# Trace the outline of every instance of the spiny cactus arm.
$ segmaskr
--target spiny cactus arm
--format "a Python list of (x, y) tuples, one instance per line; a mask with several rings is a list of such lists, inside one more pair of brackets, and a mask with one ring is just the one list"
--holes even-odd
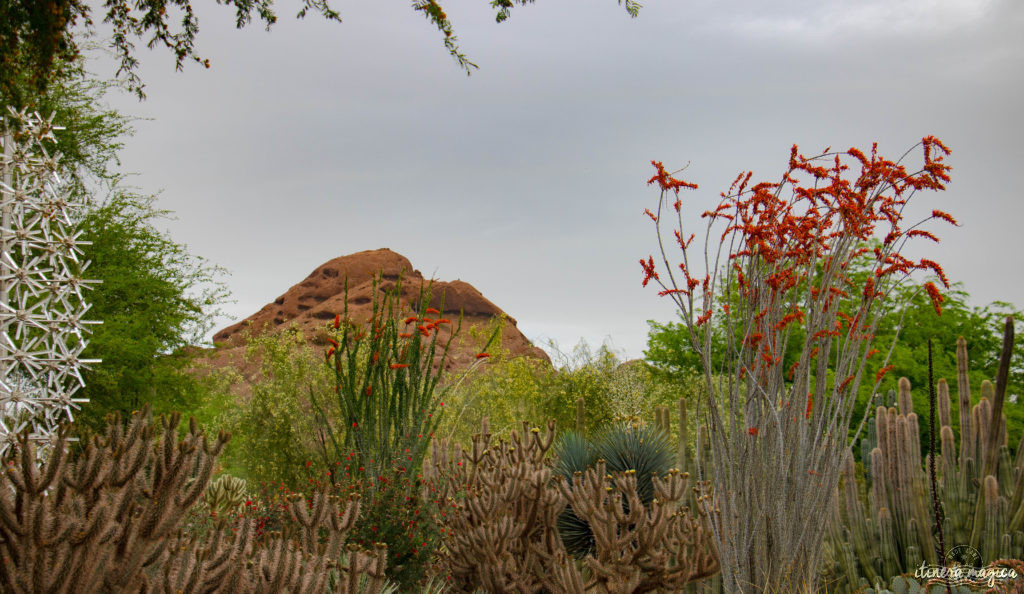
[(937, 385), (937, 399), (939, 414), (939, 423), (940, 427), (947, 426), (951, 426), (951, 407), (949, 393), (949, 388), (947, 380), (943, 378), (938, 380)]
[(1008, 316), (1005, 321), (1003, 342), (997, 374), (995, 390), (992, 407), (990, 424), (997, 430), (990, 433), (986, 449), (986, 456), (983, 468), (982, 476), (994, 475), (996, 471), (996, 466), (998, 459), (998, 449), (1002, 442), (1003, 434), (998, 429), (1002, 419), (1004, 401), (1013, 350), (1014, 336), (1014, 321), (1012, 316)]
[(363, 553), (353, 545), (348, 546), (349, 551), (346, 581), (346, 593), (353, 594), (359, 592), (358, 586), (362, 576), (366, 576), (369, 592), (379, 592), (386, 580), (385, 571), (387, 560), (387, 547), (382, 543), (375, 543), (373, 551), (369, 553)]
[(542, 576), (541, 584), (547, 591), (556, 592), (564, 592), (572, 594), (579, 594), (593, 591), (596, 581), (593, 577), (589, 580), (584, 580), (582, 575), (575, 563), (563, 550), (560, 555), (554, 557), (547, 565), (549, 573)]
[(691, 560), (688, 580), (693, 581), (702, 579), (720, 572), (720, 564), (712, 536), (701, 519), (692, 517), (687, 514), (680, 517), (676, 530), (677, 542), (681, 545), (677, 550), (677, 561), (681, 564), (686, 560)]
[(176, 452), (184, 455), (187, 448), (195, 448), (196, 444), (190, 442), (189, 435), (183, 441), (179, 442), (175, 439), (177, 426), (180, 422), (181, 413), (175, 412), (168, 415), (161, 415), (160, 422), (163, 427), (162, 432), (163, 437), (158, 447), (158, 453), (155, 458), (155, 462), (153, 470), (153, 484), (160, 484), (168, 481), (164, 475), (176, 469), (174, 462), (177, 457)]
[(15, 545), (21, 538), (27, 535), (27, 529), (24, 523), (26, 502), (23, 493), (14, 486), (10, 476), (13, 471), (3, 472), (6, 480), (0, 481), (0, 538), (0, 552), (8, 548), (10, 553), (17, 556), (20, 549)]
[(652, 477), (652, 483), (655, 495), (657, 499), (663, 502), (679, 503), (687, 494), (688, 490), (689, 476), (689, 472), (683, 472), (677, 469), (670, 469), (667, 478), (663, 478), (656, 476)]
[(361, 507), (361, 497), (357, 494), (352, 494), (347, 498), (344, 511), (340, 513), (334, 513), (329, 517), (330, 523), (329, 530), (333, 538), (329, 542), (327, 549), (326, 556), (332, 559), (337, 559), (346, 540), (350, 532), (354, 527), (359, 515)]
[(586, 562), (593, 574), (598, 586), (597, 591), (611, 593), (636, 591), (641, 581), (641, 569), (637, 566), (617, 563), (613, 564), (604, 563), (592, 556), (587, 556)]
[[(18, 436), (18, 450), (19, 454), (13, 465), (9, 465), (8, 472), (8, 478), (14, 485), (17, 490), (30, 497), (41, 495), (49, 485), (43, 481), (37, 460), (37, 448), (35, 443), (29, 439), (29, 434), (27, 430)], [(46, 461), (43, 473), (50, 475), (49, 467), (54, 464), (59, 464), (63, 457), (59, 457), (57, 461)]]
[(553, 445), (556, 433), (556, 422), (552, 419), (547, 422), (545, 435), (543, 439), (536, 442), (536, 446), (540, 448), (541, 457), (547, 454), (552, 445)]
[[(619, 493), (620, 498), (608, 497), (606, 507), (610, 512), (609, 519), (621, 526), (627, 526), (641, 521), (645, 508), (637, 492), (635, 471), (629, 470), (622, 473), (615, 473), (612, 482), (615, 486), (614, 490)], [(621, 499), (625, 499), (627, 505), (622, 505)]]
[[(206, 436), (193, 434), (194, 440), (202, 439), (204, 448), (191, 450), (189, 458), (182, 460), (181, 464), (185, 474), (183, 479), (185, 490), (179, 488), (174, 490), (181, 495), (176, 495), (176, 505), (184, 510), (193, 506), (200, 498), (206, 489), (211, 478), (216, 457), (222, 449), (225, 443), (218, 439), (215, 447), (211, 449), (206, 447)], [(211, 451), (217, 452), (211, 455)]]
[(290, 550), (289, 543), (285, 538), (275, 538), (270, 547), (264, 549), (254, 565), (255, 583), (254, 591), (262, 593), (281, 592), (285, 589), (296, 569), (297, 563), (297, 551)]
[(909, 380), (905, 376), (898, 379), (898, 406), (900, 414), (907, 415), (913, 413), (913, 403), (911, 395), (911, 388)]
[(892, 515), (888, 509), (883, 507), (880, 511), (877, 520), (880, 544), (879, 549), (879, 556), (881, 560), (881, 566), (882, 574), (891, 576), (901, 573), (899, 558), (895, 533), (893, 527), (894, 524)]
[(957, 470), (956, 462), (957, 458), (957, 454), (954, 435), (951, 426), (947, 425), (943, 425), (940, 430), (940, 441), (941, 463), (939, 473), (945, 483), (946, 477), (955, 478)]
[(62, 544), (66, 541), (74, 547), (79, 547), (85, 551), (92, 545), (115, 533), (117, 528), (111, 521), (112, 511), (109, 504), (105, 502), (94, 506), (89, 510), (84, 509), (79, 499), (70, 511), (63, 511), (53, 508), (52, 514), (70, 516), (71, 521), (67, 523), (66, 529), (62, 534), (49, 536), (48, 541)]
[(300, 526), (301, 532), (299, 541), (306, 552), (314, 552), (318, 538), (318, 530), (325, 514), (326, 508), (326, 495), (322, 493), (315, 493), (310, 501), (299, 495), (291, 496), (288, 501), (288, 505), (292, 520)]
[(282, 546), (283, 553), (280, 561), (274, 569), (274, 578), (267, 587), (265, 591), (269, 594), (273, 592), (281, 592), (291, 590), (289, 587), (301, 569), (302, 553), (292, 548), (292, 543), (287, 543)]
[(196, 551), (199, 542), (176, 539), (168, 548), (176, 553), (168, 555), (161, 565), (161, 569), (156, 580), (155, 589), (167, 592), (191, 592), (195, 590), (199, 580), (200, 564), (196, 558)]
[(206, 548), (209, 552), (203, 555), (202, 564), (202, 591), (211, 592), (232, 591), (232, 583), (235, 589), (242, 580), (240, 574), (248, 565), (247, 561), (252, 557), (252, 542), (255, 528), (253, 519), (243, 519), (236, 520), (229, 535), (226, 524), (217, 528), (214, 541)]
[(152, 445), (152, 432), (137, 432), (138, 437), (129, 441), (108, 443), (107, 447), (103, 450), (98, 450), (100, 456), (104, 454), (111, 457), (113, 466), (107, 482), (113, 487), (119, 489), (136, 479), (147, 462), (153, 458)]
[[(999, 448), (996, 477), (1000, 487), (1000, 494), (1008, 498), (1012, 498), (1014, 487), (1014, 475), (1012, 463), (1008, 446), (1002, 445)], [(1004, 427), (1005, 425), (1005, 416), (1004, 418)]]
[[(184, 448), (188, 455), (180, 457), (175, 462), (177, 467), (173, 473), (175, 480), (168, 487), (173, 496), (175, 506), (182, 514), (197, 503), (207, 488), (212, 475), (216, 456), (209, 454), (207, 448), (194, 447), (201, 438), (205, 444), (205, 436), (194, 434), (190, 434), (191, 444)], [(219, 452), (224, 443), (218, 442), (221, 446), (214, 449)]]
[(534, 472), (526, 488), (525, 506), (526, 508), (525, 518), (522, 518), (523, 528), (523, 532), (528, 534), (534, 531), (540, 515), (544, 512), (542, 509), (544, 492), (547, 488), (550, 477), (550, 471), (546, 469), (542, 469)]
[(83, 454), (77, 462), (69, 464), (68, 470), (64, 472), (61, 479), (63, 484), (69, 487), (73, 490), (86, 496), (97, 491), (107, 480), (110, 473), (114, 467), (114, 462), (94, 443), (90, 443)]
[[(55, 584), (54, 591), (80, 592), (84, 593), (95, 591), (100, 587), (102, 572), (108, 566), (112, 553), (111, 549), (98, 544), (105, 542), (105, 538), (101, 536), (89, 543), (81, 542), (77, 543), (73, 542), (67, 553), (65, 566), (67, 569), (61, 572), (67, 585)], [(110, 529), (117, 530), (116, 525), (111, 524)]]
[(977, 459), (974, 446), (976, 439), (972, 421), (971, 390), (969, 378), (968, 359), (966, 341), (962, 335), (957, 340), (956, 354), (957, 366), (957, 378), (961, 448), (960, 465), (965, 465), (967, 457)]
[(871, 501), (871, 508), (870, 512), (872, 517), (877, 520), (880, 514), (880, 509), (890, 507), (890, 502), (888, 493), (890, 489), (888, 485), (890, 475), (886, 458), (881, 447), (874, 449), (871, 453), (871, 465), (874, 470), (872, 479), (870, 503)]

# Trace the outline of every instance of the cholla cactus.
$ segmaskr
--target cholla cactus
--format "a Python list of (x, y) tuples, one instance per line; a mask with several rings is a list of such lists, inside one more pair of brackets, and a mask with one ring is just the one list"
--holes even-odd
[(68, 214), (79, 205), (71, 203), (58, 174), (59, 154), (52, 154), (46, 147), (54, 142), (52, 121), (35, 114), (11, 112), (8, 117), (1, 120), (2, 138), (0, 205), (3, 214), (0, 223), (0, 290), (0, 457), (15, 444), (15, 435), (28, 429), (32, 441), (47, 441), (61, 422), (73, 420), (71, 412), (86, 400), (71, 398), (75, 391), (84, 385), (80, 370), (94, 361), (79, 358), (86, 345), (86, 324), (97, 323), (83, 320), (88, 308), (81, 291), (91, 283), (80, 277), (88, 265), (82, 259), (80, 235)]
[(208, 485), (204, 494), (203, 499), (211, 511), (219, 515), (227, 514), (245, 502), (248, 496), (247, 491), (247, 484), (245, 480), (230, 475), (224, 474)]

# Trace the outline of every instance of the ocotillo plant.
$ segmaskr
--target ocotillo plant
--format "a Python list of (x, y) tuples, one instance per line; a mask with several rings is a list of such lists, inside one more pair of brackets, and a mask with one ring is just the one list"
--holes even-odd
[[(443, 317), (444, 302), (441, 298), (439, 310), (431, 307), (431, 286), (421, 287), (415, 311), (402, 320), (400, 308), (401, 278), (386, 287), (383, 277), (374, 281), (371, 318), (365, 324), (349, 319), (347, 294), (344, 311), (335, 317), (326, 357), (335, 374), (335, 399), (324, 402), (310, 391), (311, 403), (323, 431), (322, 455), (325, 468), (331, 471), (332, 463), (344, 460), (361, 474), (372, 477), (388, 473), (397, 453), (403, 456), (398, 461), (404, 472), (414, 473), (421, 463), (444, 409), (443, 397), (452, 386), (437, 389), (451, 343), (461, 326), (461, 315), (445, 343), (438, 345), (438, 332), (443, 325), (452, 325), (452, 321)], [(497, 335), (497, 329), (484, 346), (484, 351)], [(487, 352), (477, 355), (477, 363), (486, 358)]]
[[(949, 179), (943, 159), (949, 151), (936, 137), (922, 138), (923, 166), (912, 174), (902, 164), (854, 149), (806, 158), (793, 146), (787, 169), (780, 182), (749, 185), (752, 174), (741, 174), (716, 208), (702, 215), (709, 220), (702, 263), (690, 248), (695, 237), (685, 228), (679, 191), (696, 185), (673, 177), (659, 161), (649, 182), (661, 188), (657, 212), (645, 211), (655, 224), (664, 268), (656, 267), (653, 256), (641, 261), (645, 286), (653, 279), (679, 308), (690, 342), (704, 369), (706, 388), (699, 413), (710, 438), (712, 464), (698, 468), (698, 479), (709, 476), (715, 490), (712, 530), (722, 561), (724, 587), (731, 592), (759, 590), (794, 591), (816, 584), (824, 524), (850, 440), (848, 429), (862, 381), (865, 360), (877, 352), (871, 347), (875, 326), (886, 312), (882, 302), (915, 271), (933, 271), (946, 284), (941, 268), (930, 259), (911, 260), (900, 253), (907, 241), (917, 237), (938, 239), (919, 225), (903, 228), (903, 207), (918, 190), (942, 190)], [(671, 264), (661, 230), (663, 221), (674, 226), (674, 240), (683, 253), (680, 264)], [(872, 257), (872, 273), (863, 281), (855, 281), (847, 268), (861, 256)], [(802, 338), (804, 347), (798, 361), (787, 370), (781, 360), (790, 341)], [(934, 283), (925, 283), (936, 309), (943, 299)], [(722, 351), (712, 358), (713, 336), (723, 336)], [(948, 214), (935, 210), (929, 218), (954, 222)], [(876, 248), (871, 244), (876, 234), (885, 238)]]
[[(923, 563), (943, 566), (953, 562), (956, 551), (975, 550), (985, 564), (1024, 555), (1024, 448), (1018, 447), (1015, 457), (1008, 452), (1005, 416), (993, 404), (997, 390), (988, 380), (981, 384), (981, 399), (972, 407), (965, 340), (957, 341), (957, 358), (961, 437), (958, 451), (952, 428), (949, 388), (945, 380), (937, 382), (937, 405), (941, 444), (936, 458), (939, 497), (943, 513), (942, 531), (948, 559), (940, 559), (936, 551), (937, 540), (932, 528), (935, 504), (926, 485), (926, 462), (920, 450), (918, 417), (913, 411), (909, 382), (902, 378), (899, 383), (898, 408), (877, 407), (865, 448), (870, 450), (871, 477), (862, 486), (857, 479), (852, 453), (845, 460), (829, 533), (831, 554), (824, 564), (835, 577), (835, 591), (848, 592), (879, 582), (886, 583), (895, 575), (914, 571)], [(1009, 367), (1008, 345), (1012, 344), (1012, 320), (1008, 322), (1000, 368)], [(997, 462), (988, 474), (980, 475), (977, 461), (990, 453)]]

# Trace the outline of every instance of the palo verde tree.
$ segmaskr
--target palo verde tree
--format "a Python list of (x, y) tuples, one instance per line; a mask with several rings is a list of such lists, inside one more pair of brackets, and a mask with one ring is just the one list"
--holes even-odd
[[(62, 66), (79, 60), (80, 49), (72, 30), (79, 24), (91, 32), (95, 27), (95, 17), (112, 26), (114, 33), (109, 43), (121, 60), (118, 75), (124, 75), (129, 86), (140, 98), (144, 97), (143, 84), (137, 73), (136, 41), (144, 40), (148, 48), (163, 47), (174, 53), (178, 70), (189, 60), (210, 68), (210, 60), (197, 54), (195, 46), (200, 24), (191, 0), (107, 0), (103, 2), (84, 0), (4, 0), (0, 5), (0, 97), (8, 104), (17, 105), (23, 96), (22, 82), (29, 82), (37, 90), (43, 90)], [(477, 67), (460, 51), (450, 18), (437, 0), (412, 0), (413, 9), (420, 12), (441, 33), (445, 48), (467, 74)], [(234, 7), (236, 27), (243, 28), (257, 19), (269, 29), (277, 20), (272, 0), (216, 0), (220, 4)], [(319, 13), (326, 19), (341, 22), (341, 15), (332, 8), (329, 0), (296, 0), (298, 18), (304, 18), (310, 11)], [(496, 11), (496, 19), (499, 23), (507, 19), (514, 4), (525, 5), (535, 0), (493, 0), (489, 3)], [(640, 5), (634, 0), (618, 0), (633, 17), (637, 16)], [(90, 4), (100, 5), (100, 16), (94, 13)], [(15, 77), (16, 73), (25, 77), (19, 80)]]
[[(806, 158), (794, 146), (781, 182), (750, 185), (751, 173), (739, 175), (716, 209), (706, 212), (708, 241), (702, 255), (690, 249), (695, 235), (684, 228), (679, 190), (697, 186), (675, 178), (657, 161), (651, 182), (662, 190), (657, 211), (647, 213), (656, 225), (663, 266), (659, 272), (652, 257), (641, 261), (645, 284), (655, 280), (680, 309), (690, 344), (704, 371), (705, 394), (698, 411), (710, 442), (709, 464), (698, 464), (698, 480), (721, 563), (726, 591), (802, 591), (815, 586), (824, 525), (850, 440), (848, 433), (867, 360), (881, 353), (873, 347), (888, 297), (915, 272), (932, 271), (946, 284), (940, 265), (928, 259), (911, 260), (900, 253), (908, 241), (918, 237), (938, 239), (919, 225), (904, 227), (902, 208), (918, 190), (943, 190), (950, 168), (942, 162), (948, 150), (936, 137), (923, 138), (923, 166), (912, 173), (901, 163), (855, 149)], [(671, 265), (661, 223), (673, 224), (675, 244), (682, 250), (681, 261)], [(873, 259), (870, 275), (861, 282), (850, 275), (851, 262), (865, 255)], [(713, 359), (713, 318), (723, 319), (722, 356)], [(783, 357), (791, 340), (800, 340), (803, 346), (795, 364), (784, 365)], [(936, 310), (943, 298), (934, 283), (924, 285)], [(872, 380), (876, 385), (891, 367), (885, 360)], [(954, 222), (950, 215), (935, 209), (930, 218)]]

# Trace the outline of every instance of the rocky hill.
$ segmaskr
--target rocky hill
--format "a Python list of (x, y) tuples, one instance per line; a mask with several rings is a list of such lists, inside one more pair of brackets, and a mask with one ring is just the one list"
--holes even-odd
[[(413, 311), (421, 290), (429, 281), (403, 256), (386, 248), (382, 248), (334, 258), (318, 267), (305, 279), (247, 318), (215, 333), (213, 340), (219, 347), (202, 358), (215, 367), (230, 365), (249, 377), (255, 369), (243, 362), (245, 332), (271, 332), (297, 325), (314, 345), (327, 345), (325, 327), (344, 309), (347, 294), (349, 317), (357, 322), (367, 322), (371, 316), (375, 275), (383, 276), (377, 291), (390, 290), (400, 278), (402, 316)], [(442, 316), (456, 321), (462, 315), (462, 330), (453, 342), (446, 369), (459, 369), (473, 363), (480, 344), (471, 338), (474, 328), (484, 330), (495, 320), (505, 315), (501, 346), (513, 356), (531, 356), (550, 362), (546, 352), (532, 345), (516, 326), (516, 320), (505, 313), (470, 284), (461, 280), (449, 281), (433, 281), (430, 306), (442, 311)], [(444, 344), (452, 330), (446, 328), (438, 334), (439, 344)]]

